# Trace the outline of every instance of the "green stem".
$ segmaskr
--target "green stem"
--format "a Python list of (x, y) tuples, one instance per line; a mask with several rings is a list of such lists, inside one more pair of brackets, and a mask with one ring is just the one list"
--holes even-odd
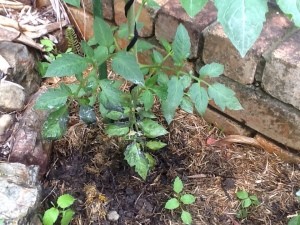
[(199, 82), (200, 84), (202, 82), (203, 83), (207, 85), (207, 86), (211, 86), (209, 83), (193, 75), (190, 75), (192, 79), (193, 79)]

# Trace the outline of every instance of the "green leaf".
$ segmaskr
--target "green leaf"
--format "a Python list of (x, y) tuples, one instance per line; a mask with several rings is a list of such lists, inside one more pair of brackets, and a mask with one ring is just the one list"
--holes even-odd
[(297, 27), (300, 27), (300, 12), (299, 7), (300, 5), (299, 0), (277, 0), (277, 3), (281, 10), (287, 15), (291, 16), (291, 18), (294, 23)]
[(104, 116), (107, 118), (114, 120), (120, 120), (123, 116), (124, 114), (121, 112), (115, 111), (111, 111), (109, 112)]
[(66, 104), (69, 94), (66, 90), (62, 90), (61, 88), (53, 88), (49, 89), (44, 93), (39, 96), (35, 104), (34, 108), (37, 109), (50, 110), (58, 108)]
[(185, 96), (184, 96), (180, 105), (180, 108), (186, 112), (189, 113), (191, 113), (192, 115), (193, 111), (193, 104), (190, 99), (189, 97)]
[(62, 0), (65, 2), (71, 5), (79, 8), (80, 6), (80, 0)]
[(246, 218), (248, 214), (248, 210), (245, 208), (240, 209), (237, 213), (237, 218), (242, 219)]
[(234, 91), (233, 91), (225, 86), (225, 85), (219, 83), (215, 83), (210, 86), (209, 85), (208, 91), (209, 97), (212, 98), (217, 105), (218, 106), (224, 111), (226, 107), (231, 110), (239, 110), (243, 109), (243, 108), (236, 97)]
[(216, 7), (218, 11), (218, 20), (221, 24), (223, 28), (225, 33), (239, 52), (242, 57), (244, 57), (249, 49), (250, 49), (259, 36), (263, 28), (263, 24), (266, 20), (265, 15), (268, 10), (267, 1), (263, 0), (225, 0), (215, 0), (214, 2)]
[(189, 95), (191, 99), (194, 104), (197, 111), (200, 115), (204, 115), (208, 105), (208, 102), (209, 98), (206, 90), (197, 83), (194, 83), (190, 88), (188, 92)]
[(180, 0), (180, 2), (182, 6), (190, 17), (192, 17), (192, 18), (201, 11), (206, 4), (207, 4), (208, 0)]
[(190, 76), (186, 74), (180, 77), (180, 83), (181, 81), (183, 88), (184, 86), (184, 89), (188, 88), (190, 85), (192, 80)]
[(92, 124), (96, 122), (97, 121), (95, 111), (94, 112), (94, 107), (92, 107), (88, 105), (81, 105), (79, 111), (79, 116), (81, 120), (87, 124)]
[(93, 48), (90, 47), (86, 41), (82, 40), (81, 43), (81, 47), (83, 52), (87, 57), (92, 58), (94, 56), (94, 52)]
[(217, 63), (210, 63), (212, 64), (207, 64), (204, 66), (199, 70), (200, 78), (203, 78), (207, 76), (210, 77), (219, 77), (222, 73), (223, 75), (224, 69), (224, 65)]
[(259, 201), (256, 195), (250, 195), (249, 198), (253, 201)]
[(149, 42), (144, 40), (138, 39), (137, 43), (136, 44), (137, 48), (137, 52), (141, 52), (152, 49), (154, 46), (154, 45)]
[(145, 84), (145, 86), (150, 87), (150, 88), (154, 86), (156, 84), (158, 77), (158, 75), (156, 74), (146, 79)]
[(125, 52), (118, 52), (112, 61), (112, 67), (113, 71), (125, 78), (125, 79), (130, 81), (136, 84), (144, 84), (144, 77), (140, 69), (135, 57), (131, 53)]
[(99, 46), (95, 49), (94, 50), (94, 57), (97, 63), (97, 65), (100, 65), (105, 62), (108, 58), (109, 57), (108, 48), (104, 46)]
[(144, 154), (141, 150), (139, 144), (135, 142), (129, 145), (128, 145), (124, 153), (125, 159), (131, 167), (135, 167), (135, 170), (145, 181), (149, 170), (149, 163)]
[(154, 63), (161, 64), (163, 61), (163, 57), (161, 53), (155, 50), (153, 50), (152, 57), (152, 58), (154, 62)]
[(101, 104), (102, 104), (109, 110), (119, 111), (123, 111), (122, 108), (122, 104), (124, 97), (125, 94), (120, 90), (113, 86), (113, 81), (107, 80), (105, 79), (100, 81), (100, 86), (102, 90), (99, 94), (99, 99)]
[(147, 0), (146, 3), (147, 6), (155, 10), (159, 10), (160, 9), (160, 5), (154, 0)]
[(185, 27), (181, 24), (179, 24), (179, 25), (176, 32), (173, 43), (172, 44), (172, 48), (174, 52), (173, 58), (176, 63), (182, 63), (182, 61), (189, 57), (190, 53), (191, 44), (190, 39), (188, 32)]
[(114, 39), (112, 31), (110, 27), (104, 20), (99, 17), (95, 17), (93, 25), (95, 38), (97, 41), (99, 45), (109, 47), (114, 43)]
[(48, 68), (50, 64), (51, 63), (45, 62), (39, 62), (38, 60), (37, 65), (37, 70), (41, 77), (44, 77)]
[(157, 81), (160, 86), (167, 86), (169, 81), (169, 79), (168, 75), (167, 75), (164, 73), (159, 73), (158, 76)]
[(75, 215), (75, 212), (73, 210), (69, 209), (67, 209), (67, 210), (63, 212), (62, 218), (61, 221), (61, 225), (69, 225), (71, 221), (72, 220), (74, 215)]
[(151, 91), (150, 90), (146, 90), (141, 94), (140, 98), (144, 105), (146, 111), (149, 111), (152, 107), (154, 103), (154, 97)]
[(69, 194), (63, 194), (65, 195), (61, 195), (57, 200), (57, 204), (59, 207), (64, 209), (71, 206), (74, 203), (75, 199), (74, 197)]
[(147, 147), (152, 150), (158, 150), (166, 146), (167, 144), (160, 141), (149, 141), (146, 143), (146, 147)]
[(236, 191), (236, 196), (240, 199), (242, 200), (248, 198), (249, 196), (247, 191), (238, 191), (237, 193)]
[(183, 194), (185, 195), (181, 196), (180, 200), (185, 204), (193, 204), (195, 202), (196, 198), (191, 194)]
[(288, 225), (300, 225), (300, 215), (296, 215), (298, 216), (293, 217), (288, 221)]
[(129, 128), (128, 126), (120, 125), (115, 125), (111, 124), (107, 126), (105, 130), (105, 133), (110, 136), (123, 136), (129, 133)]
[(153, 138), (167, 134), (168, 132), (163, 126), (154, 121), (150, 119), (147, 118), (141, 121), (140, 126), (146, 137)]
[(58, 217), (59, 213), (59, 210), (53, 207), (49, 209), (45, 211), (45, 212), (42, 219), (43, 223), (43, 225), (53, 225), (56, 221)]
[(145, 156), (148, 162), (149, 168), (150, 169), (154, 168), (155, 164), (156, 166), (156, 161), (154, 157), (148, 153), (144, 153)]
[(40, 42), (43, 46), (46, 52), (51, 52), (54, 48), (55, 44), (49, 39), (41, 39)]
[(188, 225), (192, 223), (192, 217), (190, 213), (186, 211), (182, 210), (181, 217), (181, 218), (183, 222), (183, 223)]
[(168, 200), (165, 205), (165, 208), (171, 210), (178, 208), (180, 204), (178, 200), (176, 198), (172, 198)]
[(172, 47), (170, 43), (164, 39), (160, 39), (159, 41), (160, 43), (168, 53), (172, 50)]
[(170, 124), (174, 117), (176, 109), (180, 104), (182, 100), (184, 93), (184, 88), (178, 78), (174, 76), (169, 80), (168, 85), (168, 91), (167, 98), (166, 100), (162, 102), (162, 108), (163, 114), (168, 124)]
[(184, 186), (182, 180), (177, 176), (174, 181), (173, 186), (173, 187), (174, 193), (175, 191), (178, 195), (181, 191), (182, 192)]
[(81, 73), (87, 68), (88, 64), (85, 58), (82, 57), (78, 55), (76, 55), (72, 53), (67, 53), (69, 54), (62, 54), (62, 56), (58, 58), (50, 64), (47, 71), (45, 75), (45, 77), (51, 77), (58, 76), (56, 77), (70, 76)]
[(246, 208), (250, 207), (252, 203), (250, 198), (245, 198), (247, 199), (242, 200), (242, 207)]
[(42, 136), (47, 139), (54, 140), (54, 139), (58, 139), (63, 136), (67, 128), (68, 114), (67, 108), (68, 107), (64, 106), (55, 111), (50, 113), (47, 119), (43, 125), (42, 130)]

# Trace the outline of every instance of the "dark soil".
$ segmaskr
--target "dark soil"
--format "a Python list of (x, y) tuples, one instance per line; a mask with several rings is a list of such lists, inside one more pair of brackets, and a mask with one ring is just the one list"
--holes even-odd
[[(56, 142), (52, 159), (52, 165), (44, 182), (44, 205), (46, 209), (60, 195), (66, 193), (72, 194), (77, 200), (74, 206), (77, 215), (71, 224), (118, 224), (122, 225), (147, 224), (180, 224), (180, 211), (169, 212), (163, 208), (165, 203), (172, 194), (172, 182), (177, 175), (185, 182), (185, 191), (194, 194), (197, 198), (196, 203), (186, 208), (193, 214), (193, 224), (231, 224), (235, 225), (242, 224), (253, 225), (270, 224), (274, 225), (287, 224), (289, 215), (294, 215), (300, 207), (294, 193), (300, 188), (300, 173), (298, 167), (282, 162), (275, 156), (253, 147), (236, 145), (230, 146), (212, 146), (206, 144), (207, 138), (219, 139), (223, 135), (215, 128), (207, 124), (200, 118), (180, 112), (170, 128), (170, 134), (164, 141), (168, 141), (168, 147), (153, 154), (157, 161), (157, 164), (144, 182), (123, 159), (123, 150), (126, 144), (119, 139), (107, 138), (103, 133), (100, 121), (96, 127), (88, 127), (81, 123), (71, 126), (65, 138)], [(234, 194), (241, 189), (246, 190), (250, 193), (257, 195), (261, 203), (259, 206), (250, 208), (247, 219), (237, 219), (236, 214), (241, 204)], [(121, 216), (117, 222), (107, 220), (107, 213), (114, 210)]]

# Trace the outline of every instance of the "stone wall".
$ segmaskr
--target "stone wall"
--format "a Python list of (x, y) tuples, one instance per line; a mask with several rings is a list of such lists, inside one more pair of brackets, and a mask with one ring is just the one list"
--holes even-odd
[[(140, 21), (144, 23), (144, 28), (140, 31), (140, 36), (153, 40), (163, 38), (171, 41), (180, 22), (186, 27), (191, 37), (192, 47), (190, 58), (195, 70), (206, 63), (217, 62), (225, 64), (225, 74), (217, 81), (233, 88), (245, 110), (239, 111), (228, 111), (222, 112), (212, 103), (204, 118), (214, 123), (226, 132), (233, 134), (254, 134), (259, 133), (266, 137), (276, 141), (285, 146), (300, 151), (300, 145), (300, 31), (295, 30), (292, 23), (276, 9), (271, 9), (267, 15), (267, 20), (261, 35), (253, 47), (243, 59), (241, 57), (224, 33), (222, 28), (216, 20), (217, 11), (211, 2), (192, 20), (181, 7), (178, 0), (157, 0), (162, 7), (156, 11), (146, 9), (141, 13)], [(105, 15), (110, 15), (105, 18), (117, 24), (125, 23), (126, 19), (124, 15), (124, 0), (103, 0)]]

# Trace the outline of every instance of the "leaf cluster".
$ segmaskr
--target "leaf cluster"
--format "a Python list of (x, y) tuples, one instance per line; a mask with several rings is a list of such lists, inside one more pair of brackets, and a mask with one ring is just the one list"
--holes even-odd
[(184, 224), (191, 224), (192, 222), (192, 218), (191, 214), (187, 211), (183, 209), (183, 205), (189, 205), (194, 203), (196, 199), (194, 195), (190, 194), (187, 194), (183, 193), (183, 190), (184, 186), (182, 180), (178, 177), (176, 177), (173, 184), (173, 190), (175, 193), (175, 197), (171, 198), (166, 202), (165, 207), (166, 209), (173, 210), (179, 208), (181, 208), (181, 220), (182, 220)]
[(70, 207), (71, 207), (75, 200), (72, 196), (68, 194), (63, 194), (65, 195), (62, 195), (57, 199), (56, 206), (55, 205), (47, 210), (45, 212), (42, 218), (42, 221), (43, 225), (52, 225), (58, 220), (59, 216), (61, 217), (60, 224), (62, 225), (66, 225), (70, 224), (71, 220), (72, 220), (75, 213)]
[(247, 191), (241, 190), (235, 193), (237, 197), (241, 202), (240, 208), (237, 214), (237, 218), (238, 218), (242, 219), (247, 217), (248, 215), (248, 211), (251, 206), (258, 206), (260, 203), (256, 195), (249, 195), (249, 193)]

